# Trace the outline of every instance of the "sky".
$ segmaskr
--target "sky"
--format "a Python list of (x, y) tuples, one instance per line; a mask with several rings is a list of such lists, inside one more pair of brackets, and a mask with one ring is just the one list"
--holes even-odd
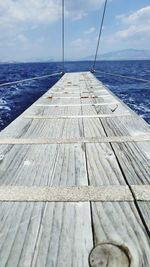
[[(56, 60), (61, 60), (61, 4), (62, 0), (0, 0), (0, 61), (17, 61)], [(113, 51), (133, 48), (134, 49), (150, 49), (150, 0), (108, 0), (108, 2), (100, 46), (99, 54), (101, 54)], [(76, 60), (81, 59), (87, 56), (94, 55), (96, 47), (99, 30), (103, 8), (104, 0), (65, 0), (65, 58), (68, 60)]]

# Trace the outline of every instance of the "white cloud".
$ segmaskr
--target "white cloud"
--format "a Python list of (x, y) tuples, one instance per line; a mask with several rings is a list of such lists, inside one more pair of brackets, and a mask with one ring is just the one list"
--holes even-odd
[(76, 14), (72, 14), (72, 21), (75, 21), (80, 20), (87, 16), (89, 14), (87, 13), (82, 10)]
[(104, 0), (67, 0), (65, 1), (66, 5), (66, 13), (68, 13), (70, 17), (71, 16), (73, 21), (81, 19), (88, 15), (89, 12), (95, 10), (99, 9), (102, 5), (104, 2)]
[(146, 6), (146, 7), (140, 9), (128, 16), (124, 15), (118, 16), (119, 20), (120, 18), (122, 22), (126, 24), (138, 25), (142, 23), (142, 24), (145, 23), (150, 22), (150, 6)]
[(72, 53), (70, 55), (68, 51), (68, 57), (72, 58), (76, 58), (76, 59), (84, 57), (85, 55), (89, 53), (89, 48), (91, 47), (90, 40), (85, 38), (80, 38), (76, 39), (72, 41), (68, 50), (69, 51)]
[(27, 43), (28, 41), (27, 37), (23, 34), (19, 34), (16, 39), (18, 39), (16, 40), (22, 43)]
[[(61, 0), (15, 0), (17, 1), (11, 0), (6, 0), (4, 1), (0, 1), (0, 9), (1, 25), (5, 23), (6, 24), (25, 22), (28, 23), (32, 22), (33, 23), (51, 23), (57, 21), (61, 16)], [(100, 7), (104, 0), (82, 0), (78, 1), (70, 0), (66, 0), (65, 3), (65, 10), (66, 16), (70, 16), (75, 20), (80, 19), (85, 16), (86, 16), (89, 11)]]
[[(6, 57), (9, 56), (13, 57), (18, 56), (22, 57), (25, 50), (30, 54), (30, 50), (34, 55), (37, 50), (39, 54), (44, 53), (46, 45), (46, 37), (50, 43), (50, 39), (47, 38), (46, 33), (47, 25), (53, 24), (61, 19), (61, 0), (0, 0), (0, 43), (2, 55)], [(104, 2), (104, 0), (65, 0), (65, 16), (71, 20), (74, 21), (80, 20), (87, 16), (92, 11), (100, 8)], [(86, 40), (79, 39), (74, 41), (71, 45), (72, 51), (79, 51), (84, 52), (89, 43), (88, 38), (82, 38)], [(53, 52), (57, 46), (54, 46), (52, 43), (55, 38), (52, 37), (51, 45), (47, 45), (50, 50), (46, 53), (55, 54), (59, 54), (54, 52)], [(92, 27), (84, 34), (89, 34), (95, 31)], [(42, 34), (44, 41), (40, 38), (42, 29), (43, 30)], [(23, 56), (27, 55), (27, 53)]]
[(127, 16), (128, 15), (123, 15), (117, 16), (117, 18), (122, 24), (123, 29), (112, 34), (108, 36), (105, 36), (104, 41), (107, 43), (113, 44), (118, 42), (118, 43), (122, 41), (123, 42), (129, 43), (142, 45), (144, 46), (144, 42), (149, 39), (150, 35), (150, 6), (148, 6), (138, 10)]
[(88, 35), (94, 32), (95, 32), (95, 28), (93, 27), (90, 28), (83, 33), (86, 35)]
[(142, 35), (146, 37), (149, 36), (150, 36), (150, 6), (147, 6), (135, 12), (128, 16), (123, 15), (119, 18), (122, 22), (124, 24), (128, 26), (128, 27), (121, 31), (119, 31), (116, 33), (116, 37), (124, 39), (129, 38), (135, 38), (142, 37)]
[(150, 36), (150, 23), (148, 26), (148, 24), (146, 25), (141, 25), (137, 26), (133, 25), (132, 27), (132, 25), (128, 28), (124, 30), (120, 31), (119, 31), (115, 34), (115, 38), (116, 37), (120, 39), (129, 39), (127, 38), (135, 39), (135, 37), (138, 41), (138, 38), (143, 38), (143, 37), (145, 38)]
[[(24, 27), (30, 27), (27, 29), (33, 30), (37, 28), (41, 25), (49, 24), (53, 23), (57, 21), (61, 18), (61, 0), (4, 0), (0, 0), (0, 34), (3, 38), (4, 42), (6, 35), (12, 38), (12, 35), (16, 36), (18, 34), (22, 31)], [(100, 7), (104, 0), (82, 0), (78, 1), (70, 0), (65, 0), (65, 15), (73, 20), (79, 20), (83, 18), (87, 15), (89, 11)]]
[[(38, 42), (39, 36), (39, 32), (43, 29), (44, 35), (47, 25), (52, 24), (56, 22), (61, 19), (61, 0), (0, 0), (0, 45), (3, 50), (8, 52), (7, 46), (16, 47), (17, 54), (22, 49), (27, 49), (30, 51), (34, 44), (35, 48)], [(104, 2), (104, 0), (65, 0), (65, 16), (73, 21), (80, 20), (87, 16), (89, 12), (94, 10), (99, 9)], [(80, 43), (78, 39), (78, 41), (73, 44), (79, 47)], [(10, 54), (15, 56), (15, 53), (10, 51), (5, 55)], [(20, 53), (21, 56), (24, 53)], [(51, 46), (51, 51), (53, 48)], [(2, 51), (2, 56), (4, 54)], [(44, 46), (45, 48), (45, 41)], [(39, 51), (40, 54), (40, 48)]]
[(10, 0), (6, 0), (4, 1), (0, 1), (0, 8), (1, 24), (3, 23), (7, 24), (14, 23), (24, 23), (22, 22), (31, 23), (29, 22), (44, 23), (53, 22), (57, 20), (61, 13), (61, 8), (58, 0), (53, 1), (53, 0), (49, 1), (47, 0), (44, 1), (40, 0), (27, 0), (29, 1), (23, 0), (16, 0), (18, 1)]
[(87, 44), (88, 40), (86, 39), (85, 39), (80, 38), (76, 39), (71, 42), (71, 46), (75, 48), (84, 49), (85, 44)]

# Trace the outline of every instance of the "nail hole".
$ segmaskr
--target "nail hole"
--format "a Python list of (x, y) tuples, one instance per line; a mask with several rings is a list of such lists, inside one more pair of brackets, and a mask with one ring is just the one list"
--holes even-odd
[(4, 155), (0, 155), (0, 161), (2, 161), (3, 160), (5, 156)]

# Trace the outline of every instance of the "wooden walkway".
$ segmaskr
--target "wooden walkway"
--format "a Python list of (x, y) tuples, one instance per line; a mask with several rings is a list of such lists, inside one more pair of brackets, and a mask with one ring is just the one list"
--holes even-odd
[(150, 267), (150, 242), (149, 238), (150, 220), (150, 127), (144, 120), (140, 118), (116, 97), (88, 71), (81, 73), (66, 73), (59, 82), (5, 129), (0, 133), (0, 263), (0, 267), (130, 267)]

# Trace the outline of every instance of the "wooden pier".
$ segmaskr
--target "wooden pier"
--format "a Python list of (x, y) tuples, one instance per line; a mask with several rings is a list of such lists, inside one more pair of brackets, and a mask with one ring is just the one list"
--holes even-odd
[(149, 237), (150, 221), (150, 127), (143, 119), (139, 117), (112, 93), (89, 72), (67, 73), (53, 87), (12, 123), (0, 133), (0, 267), (130, 267), (150, 267), (150, 241)]

